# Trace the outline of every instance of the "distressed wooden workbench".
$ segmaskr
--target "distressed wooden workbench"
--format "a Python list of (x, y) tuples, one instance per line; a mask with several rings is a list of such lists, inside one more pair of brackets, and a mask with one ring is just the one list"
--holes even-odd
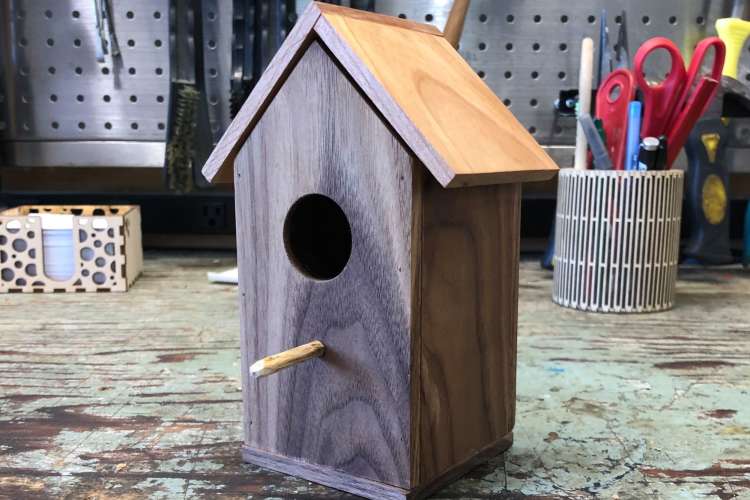
[[(211, 498), (221, 493), (230, 498), (353, 498), (336, 491), (240, 463), (239, 449), (241, 440), (237, 300), (234, 287), (208, 285), (204, 272), (231, 266), (235, 262), (229, 254), (147, 253), (145, 274), (127, 294), (0, 295), (0, 497)], [(436, 498), (521, 498), (527, 495), (548, 498), (750, 498), (750, 275), (739, 270), (683, 271), (678, 287), (678, 307), (669, 313), (634, 316), (587, 314), (561, 309), (550, 301), (551, 275), (532, 262), (521, 264), (517, 421), (514, 448), (438, 494)]]

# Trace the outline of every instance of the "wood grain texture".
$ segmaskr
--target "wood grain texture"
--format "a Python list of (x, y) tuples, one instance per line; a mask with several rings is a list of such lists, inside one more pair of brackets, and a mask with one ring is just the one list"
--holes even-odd
[[(411, 159), (407, 151), (320, 45), (313, 42), (279, 91), (235, 161), (235, 176), (241, 294), (243, 367), (256, 359), (316, 339), (326, 344), (326, 356), (260, 380), (250, 380), (247, 370), (243, 370), (246, 443), (249, 447), (329, 467), (353, 475), (401, 487), (409, 485), (410, 457), (409, 448), (411, 239), (409, 222), (411, 213)], [(309, 193), (320, 193), (337, 202), (351, 223), (352, 254), (343, 272), (331, 281), (312, 281), (297, 270), (286, 255), (282, 234), (286, 213), (296, 200)]]
[(445, 190), (427, 175), (421, 195), (422, 207), (420, 316), (421, 320), (419, 353), (421, 380), (419, 439), (419, 485), (428, 482), (510, 433), (514, 426), (520, 199), (520, 185), (516, 184)]
[(543, 180), (554, 176), (558, 168), (527, 131), (445, 39), (409, 29), (398, 29), (362, 18), (324, 11), (315, 26), (316, 32), (403, 139), (442, 185), (448, 187)]
[(437, 30), (413, 23), (346, 8), (312, 3), (304, 13), (204, 166), (203, 173), (210, 180), (228, 180), (233, 160), (274, 95), (283, 87), (286, 77), (313, 36), (318, 36), (403, 140), (443, 186), (449, 187), (545, 180), (554, 176), (558, 169), (554, 162)]
[(235, 158), (255, 125), (269, 104), (283, 84), (299, 58), (314, 36), (312, 30), (321, 12), (315, 3), (311, 3), (299, 17), (283, 43), (265, 70), (240, 110), (230, 124), (203, 167), (202, 173), (209, 182), (224, 183), (232, 182), (232, 168)]

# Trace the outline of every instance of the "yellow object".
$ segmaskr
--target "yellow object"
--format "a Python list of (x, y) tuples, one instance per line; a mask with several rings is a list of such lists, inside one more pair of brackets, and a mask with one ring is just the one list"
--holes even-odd
[(726, 56), (722, 74), (737, 79), (739, 61), (743, 46), (750, 33), (750, 22), (735, 18), (724, 18), (716, 21), (716, 29), (719, 36), (726, 46)]
[(715, 163), (717, 154), (717, 150), (720, 142), (720, 135), (716, 133), (709, 133), (701, 135), (701, 140), (704, 146), (710, 163)]
[(721, 223), (725, 216), (727, 207), (727, 194), (723, 183), (719, 177), (711, 173), (706, 179), (703, 185), (702, 192), (702, 208), (706, 219), (710, 224), (715, 225)]

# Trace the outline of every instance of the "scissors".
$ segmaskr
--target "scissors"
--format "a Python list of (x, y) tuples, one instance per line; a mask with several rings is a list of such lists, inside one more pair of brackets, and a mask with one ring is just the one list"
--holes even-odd
[[(692, 127), (705, 110), (718, 89), (726, 52), (724, 44), (718, 37), (710, 37), (703, 40), (697, 45), (687, 71), (678, 47), (670, 40), (662, 37), (656, 37), (645, 42), (636, 52), (634, 60), (634, 76), (638, 87), (643, 95), (644, 112), (641, 135), (656, 137), (666, 135), (668, 139), (668, 153), (667, 168), (669, 168), (683, 146)], [(671, 68), (665, 79), (660, 83), (652, 84), (646, 81), (644, 70), (645, 61), (652, 52), (660, 49), (667, 50), (671, 60)], [(701, 73), (708, 51), (713, 47), (714, 55), (710, 72), (706, 74)]]
[(623, 170), (624, 163), (628, 122), (628, 106), (635, 96), (635, 86), (632, 72), (622, 68), (614, 71), (607, 76), (597, 92), (596, 99), (596, 116), (602, 120), (606, 141), (606, 147), (615, 170)]

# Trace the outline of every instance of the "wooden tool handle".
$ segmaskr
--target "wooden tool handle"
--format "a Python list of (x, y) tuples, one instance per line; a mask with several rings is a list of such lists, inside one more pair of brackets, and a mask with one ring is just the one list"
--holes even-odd
[(449, 43), (455, 48), (458, 49), (459, 42), (463, 31), (465, 20), (469, 5), (469, 0), (454, 0), (453, 4), (448, 17), (444, 30), (444, 36)]
[[(579, 77), (579, 101), (578, 114), (585, 113), (590, 113), (593, 75), (593, 59), (594, 53), (593, 40), (587, 37), (582, 40), (581, 51), (581, 57)], [(574, 167), (577, 169), (587, 169), (587, 142), (582, 125), (578, 122), (577, 126), (576, 143), (574, 161)]]
[(325, 351), (325, 347), (323, 343), (317, 340), (261, 359), (252, 364), (250, 368), (251, 374), (256, 377), (263, 377), (313, 358), (322, 356)]

